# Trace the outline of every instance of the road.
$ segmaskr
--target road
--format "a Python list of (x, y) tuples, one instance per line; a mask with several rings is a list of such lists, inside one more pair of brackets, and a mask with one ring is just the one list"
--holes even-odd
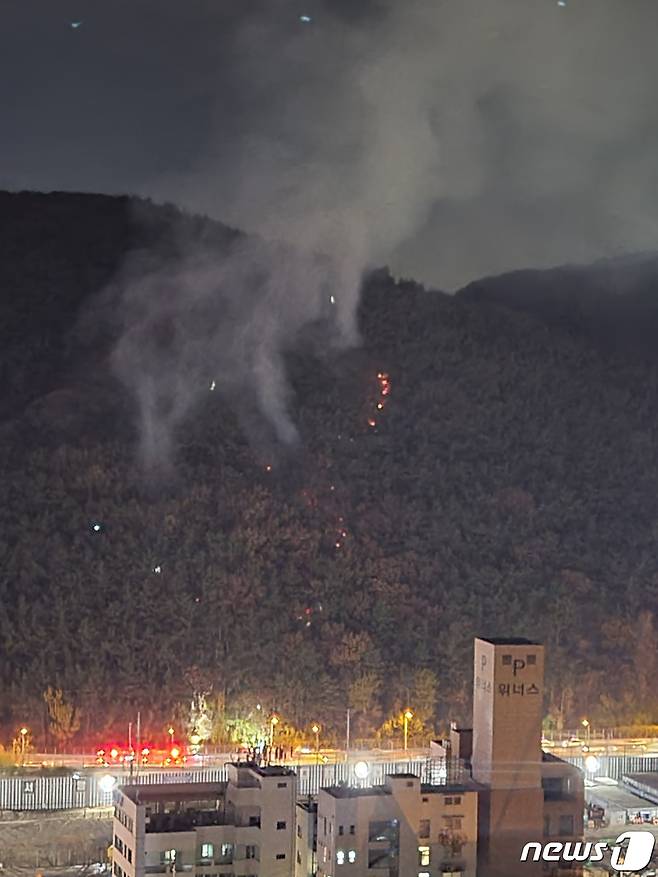
[[(106, 769), (113, 767), (123, 767), (122, 754), (118, 754), (114, 760), (108, 753), (106, 764), (99, 764), (96, 754), (64, 753), (57, 754), (49, 753), (31, 753), (26, 763), (26, 767), (61, 767), (87, 769), (91, 768)], [(238, 756), (235, 751), (187, 757), (185, 764), (164, 764), (165, 753), (153, 756), (146, 768), (156, 770), (171, 769), (194, 766), (220, 767), (229, 762), (235, 761)], [(372, 762), (381, 762), (419, 760), (429, 757), (429, 750), (426, 748), (406, 750), (400, 749), (350, 751), (349, 759), (352, 763), (361, 760)], [(321, 748), (319, 752), (311, 751), (295, 751), (293, 758), (285, 759), (285, 764), (292, 766), (303, 764), (308, 765), (318, 762), (334, 764), (345, 761), (345, 751), (341, 750)], [(244, 759), (245, 755), (241, 753), (240, 758)]]

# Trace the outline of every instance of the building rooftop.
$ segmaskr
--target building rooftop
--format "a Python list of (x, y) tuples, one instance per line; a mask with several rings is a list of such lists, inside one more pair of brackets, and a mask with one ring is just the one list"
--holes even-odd
[[(323, 788), (321, 791), (325, 792), (335, 798), (349, 798), (392, 795), (391, 789), (385, 786), (356, 787), (344, 785)], [(444, 784), (437, 784), (421, 783), (420, 788), (422, 794), (440, 794), (449, 795), (484, 790), (484, 786), (472, 780), (466, 780), (458, 783), (448, 782)], [(398, 774), (393, 776), (399, 778), (419, 779), (413, 774)]]
[(625, 775), (622, 778), (623, 784), (633, 792), (638, 792), (646, 797), (649, 801), (658, 802), (658, 772), (642, 772)]
[(189, 782), (187, 783), (171, 783), (155, 784), (123, 785), (118, 788), (115, 794), (124, 796), (136, 804), (144, 804), (162, 801), (196, 802), (223, 799), (227, 784), (223, 782), (207, 783)]
[(648, 801), (630, 792), (622, 787), (597, 784), (586, 788), (586, 798), (589, 800), (604, 802), (616, 807), (628, 810), (645, 810), (649, 807), (656, 807)]
[(542, 644), (525, 638), (517, 637), (506, 637), (499, 638), (479, 637), (477, 638), (483, 641), (498, 646), (538, 646)]

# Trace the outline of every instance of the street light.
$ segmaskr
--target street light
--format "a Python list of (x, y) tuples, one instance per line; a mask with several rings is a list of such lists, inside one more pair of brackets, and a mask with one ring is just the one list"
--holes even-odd
[(589, 745), (591, 738), (591, 727), (590, 723), (588, 719), (584, 718), (581, 723), (584, 728), (586, 729), (587, 735), (587, 741)]
[(314, 724), (311, 729), (315, 736), (316, 761), (316, 764), (319, 763), (319, 739), (320, 727), (318, 724)]
[(279, 717), (275, 714), (273, 714), (270, 719), (270, 749), (272, 748), (274, 741), (275, 728), (279, 723)]
[(27, 746), (27, 737), (29, 733), (29, 729), (25, 726), (20, 728), (20, 750), (21, 766), (23, 766), (25, 761), (25, 757)]
[(403, 716), (404, 722), (404, 751), (406, 752), (408, 749), (408, 725), (409, 721), (413, 718), (414, 714), (411, 710), (407, 708), (404, 712)]

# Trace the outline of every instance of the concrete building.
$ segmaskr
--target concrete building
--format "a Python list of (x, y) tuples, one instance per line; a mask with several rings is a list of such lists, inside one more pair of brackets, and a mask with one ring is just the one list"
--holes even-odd
[(255, 765), (228, 765), (228, 783), (196, 783), (122, 786), (115, 793), (113, 871), (116, 877), (136, 877), (171, 873), (233, 877), (293, 877), (295, 870), (296, 775), (291, 771), (280, 767), (261, 768)]
[(613, 781), (608, 782), (599, 782), (588, 784), (585, 789), (585, 796), (592, 820), (598, 815), (601, 825), (622, 828), (629, 824), (646, 823), (652, 823), (654, 819), (658, 819), (658, 803), (653, 803), (635, 794)]
[(431, 786), (422, 784), (419, 778), (411, 774), (397, 774), (386, 777), (386, 785), (357, 788), (344, 786), (322, 789), (319, 794), (317, 818), (317, 877), (369, 877), (377, 874), (389, 877), (458, 877), (475, 877), (477, 872), (478, 786), (469, 781), (462, 785)]
[(563, 842), (582, 839), (584, 801), (583, 776), (577, 768), (541, 751), (541, 739), (543, 711), (544, 647), (525, 639), (475, 639), (472, 757), (472, 778), (485, 787), (479, 798), (479, 877), (510, 877), (514, 875), (547, 874), (547, 863), (520, 862), (520, 853), (526, 843), (559, 839)]

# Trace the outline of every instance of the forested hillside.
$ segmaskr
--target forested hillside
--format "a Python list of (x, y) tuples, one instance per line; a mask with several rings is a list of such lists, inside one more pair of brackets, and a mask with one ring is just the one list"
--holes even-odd
[[(469, 715), (473, 635), (536, 636), (548, 645), (547, 712), (573, 722), (585, 713), (598, 723), (658, 719), (654, 609), (658, 595), (657, 359), (646, 341), (646, 315), (656, 300), (646, 293), (625, 324), (625, 343), (605, 344), (588, 320), (550, 319), (542, 307), (519, 307), (481, 281), (477, 293), (453, 297), (377, 272), (365, 284), (359, 318), (363, 344), (352, 350), (321, 355), (302, 347), (288, 353), (293, 418), (301, 433), (300, 445), (264, 456), (256, 422), (246, 436), (231, 400), (211, 391), (181, 429), (174, 472), (154, 477), (139, 464), (133, 404), (110, 368), (114, 319), (101, 294), (134, 249), (174, 259), (181, 240), (201, 240), (220, 257), (235, 233), (217, 224), (144, 203), (100, 196), (0, 194), (0, 323), (2, 392), (0, 399), (0, 722), (6, 738), (26, 721), (38, 732), (45, 717), (43, 691), (53, 685), (81, 712), (80, 736), (121, 727), (140, 709), (147, 726), (159, 732), (202, 685), (236, 714), (261, 701), (299, 728), (320, 720), (326, 730), (343, 726), (345, 707), (353, 708), (358, 735), (371, 734), (407, 702), (426, 725)], [(543, 277), (528, 275), (528, 302)]]

